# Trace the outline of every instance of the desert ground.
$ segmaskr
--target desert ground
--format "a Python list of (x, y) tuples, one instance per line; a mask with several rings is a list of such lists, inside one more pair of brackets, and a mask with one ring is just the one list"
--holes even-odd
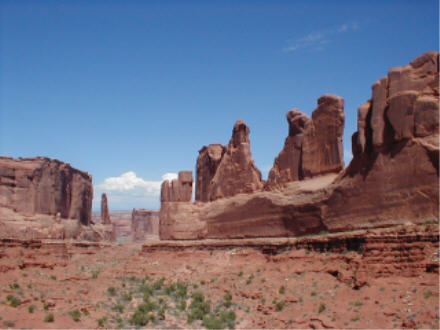
[[(0, 250), (0, 323), (1, 328), (199, 328), (426, 328), (439, 329), (438, 234), (438, 224), (424, 224), (374, 230), (360, 234), (381, 237), (382, 243), (372, 243), (347, 249), (338, 245), (324, 244), (334, 235), (325, 233), (300, 240), (301, 244), (310, 248), (288, 248), (269, 249), (262, 244), (260, 249), (254, 244), (217, 247), (213, 246), (195, 247), (189, 243), (151, 242), (145, 245), (128, 243), (85, 243), (62, 241), (31, 241), (3, 240)], [(415, 238), (406, 241), (399, 236), (399, 246), (391, 248), (390, 238), (402, 235)], [(430, 243), (422, 242), (427, 236)]]

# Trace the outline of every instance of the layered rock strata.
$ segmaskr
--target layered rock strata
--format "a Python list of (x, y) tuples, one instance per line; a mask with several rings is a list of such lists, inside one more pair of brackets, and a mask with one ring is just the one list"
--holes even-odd
[(17, 159), (6, 157), (0, 157), (0, 207), (9, 208), (20, 214), (38, 214), (55, 215), (59, 213), (62, 218), (79, 220), (81, 224), (88, 225), (91, 219), (91, 212), (93, 192), (92, 177), (87, 173), (73, 168), (68, 164), (55, 160), (39, 157), (35, 158)]
[(379, 226), (387, 221), (423, 219), (438, 219), (439, 139), (439, 94), (438, 85), (439, 79), (438, 52), (429, 52), (418, 57), (408, 65), (391, 69), (386, 77), (375, 82), (372, 87), (372, 98), (358, 109), (358, 130), (352, 137), (353, 159), (349, 166), (341, 175), (332, 194), (326, 202), (325, 223), (330, 230), (342, 230), (351, 227)]
[[(304, 178), (310, 179), (283, 183), (283, 188), (272, 191), (255, 191), (218, 199), (208, 203), (169, 203), (161, 207), (161, 239), (235, 238), (290, 236), (297, 236), (328, 231), (334, 232), (364, 228), (382, 227), (409, 222), (439, 221), (439, 194), (438, 190), (439, 168), (439, 142), (438, 121), (439, 89), (438, 52), (431, 52), (422, 55), (406, 66), (392, 69), (386, 78), (380, 80), (373, 85), (372, 99), (360, 107), (358, 113), (358, 131), (353, 136), (353, 160), (347, 168), (338, 174), (334, 172), (313, 178), (327, 165), (330, 173), (341, 166), (342, 158), (338, 142), (340, 134), (338, 130), (329, 129), (327, 134), (332, 137), (328, 142), (323, 136), (315, 142), (305, 143), (308, 119), (295, 121), (296, 112), (291, 114), (298, 132), (295, 136), (302, 135), (301, 153), (307, 151), (311, 157), (301, 160)], [(341, 102), (334, 98), (325, 97), (321, 104), (332, 108), (331, 113), (340, 114)], [(289, 169), (286, 177), (293, 178), (301, 172)], [(323, 116), (323, 127), (336, 118)], [(323, 153), (319, 142), (333, 146)], [(329, 123), (329, 127), (337, 128), (341, 126)], [(219, 173), (222, 159), (214, 177)], [(315, 127), (312, 135), (319, 132)], [(344, 117), (336, 115), (339, 121)], [(304, 166), (309, 169), (305, 173)]]
[(240, 193), (251, 193), (262, 189), (263, 185), (261, 178), (261, 173), (256, 167), (251, 155), (249, 134), (250, 132), (249, 128), (243, 120), (238, 120), (234, 125), (231, 139), (228, 145), (224, 146), (217, 144), (212, 144), (201, 149), (197, 161), (196, 200), (205, 202), (215, 200), (221, 198), (233, 196)]
[(281, 186), (288, 182), (293, 181), (301, 180), (328, 173), (337, 173), (344, 168), (343, 153), (343, 144), (342, 140), (345, 116), (344, 113), (344, 100), (340, 97), (333, 95), (324, 95), (318, 99), (318, 107), (312, 112), (312, 120), (305, 114), (296, 109), (290, 110), (286, 116), (289, 126), (289, 134), (285, 141), (284, 147), (274, 162), (274, 166), (269, 173), (267, 187)]

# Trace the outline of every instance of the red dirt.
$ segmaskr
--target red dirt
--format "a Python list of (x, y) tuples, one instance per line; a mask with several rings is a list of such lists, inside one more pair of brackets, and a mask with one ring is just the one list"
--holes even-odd
[[(166, 286), (179, 280), (190, 284), (187, 292), (200, 291), (212, 302), (212, 307), (219, 305), (227, 291), (232, 294), (232, 305), (228, 308), (236, 313), (235, 328), (439, 328), (438, 225), (417, 226), (411, 225), (373, 231), (301, 238), (286, 244), (242, 240), (243, 246), (234, 246), (239, 241), (223, 242), (195, 247), (192, 242), (149, 244), (143, 248), (139, 245), (124, 245), (91, 243), (0, 241), (0, 327), (29, 328), (98, 328), (98, 318), (108, 317), (102, 324), (107, 327), (134, 327), (129, 321), (135, 309), (143, 301), (140, 293), (141, 280), (148, 276), (146, 283), (153, 283), (164, 276)], [(146, 325), (151, 328), (183, 327), (201, 328), (201, 320), (187, 324), (187, 313), (176, 309), (170, 295), (155, 292), (153, 299), (163, 299), (168, 306), (161, 321), (157, 311), (157, 320)], [(22, 302), (16, 308), (5, 298), (10, 294)], [(48, 313), (53, 313), (54, 322), (43, 322)], [(79, 319), (76, 323), (70, 313), (79, 310)], [(361, 244), (351, 245), (354, 237), (362, 239)], [(118, 304), (123, 306), (123, 313), (114, 309)], [(116, 288), (114, 297), (109, 291), (110, 286)], [(33, 313), (28, 312), (31, 305), (35, 306)], [(129, 292), (132, 297), (123, 299)]]

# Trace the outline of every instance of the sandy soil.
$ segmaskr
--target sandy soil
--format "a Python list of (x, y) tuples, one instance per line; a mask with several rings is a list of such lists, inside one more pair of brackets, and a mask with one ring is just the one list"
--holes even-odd
[[(203, 327), (270, 328), (439, 328), (439, 278), (437, 272), (424, 272), (412, 277), (398, 275), (369, 278), (366, 285), (354, 290), (350, 282), (334, 276), (335, 269), (343, 273), (357, 257), (355, 251), (340, 253), (319, 253), (306, 250), (289, 250), (270, 256), (252, 248), (238, 247), (226, 250), (173, 252), (160, 250), (142, 254), (140, 245), (105, 245), (101, 247), (64, 249), (55, 244), (50, 248), (45, 250), (11, 246), (0, 251), (0, 327), (26, 328), (126, 328), (144, 326), (150, 328), (198, 328)], [(197, 320), (198, 312), (207, 310), (205, 321)]]

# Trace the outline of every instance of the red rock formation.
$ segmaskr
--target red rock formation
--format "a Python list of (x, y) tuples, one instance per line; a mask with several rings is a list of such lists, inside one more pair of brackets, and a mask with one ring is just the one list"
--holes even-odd
[[(438, 53), (432, 52), (420, 56), (407, 66), (390, 70), (389, 75), (373, 85), (373, 98), (358, 109), (358, 130), (353, 137), (353, 159), (348, 168), (338, 174), (329, 174), (310, 179), (285, 183), (285, 188), (274, 191), (260, 191), (250, 190), (248, 194), (220, 194), (223, 198), (207, 203), (169, 203), (161, 208), (161, 239), (232, 238), (282, 236), (296, 236), (327, 231), (341, 231), (364, 228), (382, 227), (408, 222), (422, 222), (439, 219), (439, 194), (438, 190), (439, 168), (439, 142), (438, 121), (439, 99), (438, 82), (439, 78)], [(343, 128), (342, 98), (324, 96), (318, 103), (318, 108), (312, 120), (314, 128), (308, 131), (307, 119), (295, 121), (298, 112), (291, 112), (293, 134), (297, 128), (302, 137), (302, 170), (305, 178), (322, 173), (336, 171), (342, 167), (342, 142), (339, 143)], [(293, 178), (300, 173), (288, 166), (288, 156), (295, 153), (293, 139), (288, 139), (288, 146), (280, 155), (275, 163), (274, 175), (278, 178)], [(235, 185), (234, 181), (229, 182), (226, 173), (232, 176), (233, 171), (221, 171), (224, 159), (233, 158), (227, 149), (212, 181), (222, 184), (218, 178), (225, 178), (224, 185)], [(241, 128), (240, 133), (232, 139), (230, 145), (239, 142), (247, 143), (246, 129)], [(326, 131), (331, 138), (327, 141), (319, 132)], [(224, 164), (236, 164), (230, 160)]]
[(22, 159), (15, 159), (7, 157), (0, 157), (0, 207), (10, 208), (19, 213), (30, 214), (34, 214), (38, 213), (52, 215), (60, 214), (62, 218), (77, 219), (84, 225), (88, 225), (91, 219), (91, 212), (93, 192), (92, 179), (89, 174), (73, 168), (68, 164), (59, 161), (41, 157)]
[(132, 217), (131, 232), (133, 241), (144, 241), (150, 236), (158, 236), (159, 232), (159, 211), (154, 210), (150, 210), (140, 209), (139, 210), (133, 209), (132, 213)]
[(345, 116), (344, 113), (344, 100), (340, 97), (333, 95), (323, 95), (318, 100), (318, 107), (313, 111), (311, 125), (306, 129), (302, 149), (302, 170), (305, 178), (328, 173), (337, 173), (344, 168), (343, 153), (343, 145), (342, 140)]
[(175, 179), (170, 182), (166, 180), (162, 183), (161, 190), (161, 202), (187, 202), (191, 201), (192, 195), (192, 186), (193, 182), (192, 171), (180, 171), (177, 179)]
[(212, 144), (208, 146), (204, 146), (199, 152), (199, 155), (197, 159), (196, 172), (196, 178), (195, 197), (196, 201), (206, 202), (210, 201), (210, 187), (212, 179), (213, 179), (222, 159), (223, 156), (226, 150), (226, 147), (220, 144)]
[(260, 171), (255, 166), (251, 156), (249, 134), (249, 129), (243, 121), (240, 120), (235, 123), (231, 139), (227, 146), (222, 146), (218, 144), (211, 145), (201, 149), (197, 162), (197, 173), (196, 200), (201, 201), (212, 201), (221, 198), (232, 196), (241, 193), (250, 193), (259, 190), (263, 187)]
[(372, 99), (358, 109), (358, 130), (353, 137), (353, 160), (336, 183), (337, 187), (326, 203), (325, 225), (332, 231), (363, 227), (380, 226), (388, 222), (398, 220), (420, 220), (439, 219), (438, 208), (439, 203), (438, 184), (439, 167), (438, 158), (439, 149), (438, 122), (439, 103), (438, 84), (439, 75), (438, 64), (438, 53), (430, 52), (419, 57), (406, 66), (391, 69), (387, 77), (380, 80), (373, 85)]
[(289, 136), (286, 138), (284, 147), (274, 162), (274, 166), (269, 173), (267, 187), (281, 186), (288, 182), (300, 180), (307, 178), (332, 172), (336, 173), (342, 170), (344, 166), (343, 157), (343, 148), (342, 137), (344, 125), (344, 102), (342, 98), (332, 95), (325, 95), (318, 99), (318, 106), (312, 114), (312, 119), (295, 108), (287, 113), (287, 120), (289, 124)]
[(103, 193), (101, 199), (101, 223), (104, 224), (111, 224), (111, 222), (108, 207), (107, 197), (105, 193)]

